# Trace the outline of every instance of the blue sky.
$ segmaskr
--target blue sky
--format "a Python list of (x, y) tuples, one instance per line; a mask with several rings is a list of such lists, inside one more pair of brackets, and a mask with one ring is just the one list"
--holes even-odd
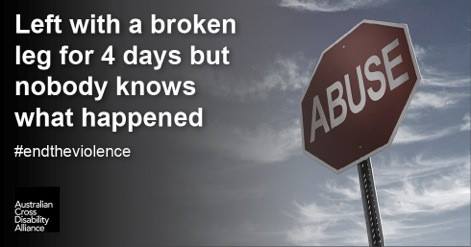
[[(411, 1), (346, 1), (330, 2), (282, 1), (279, 6), (306, 14), (315, 15), (336, 16), (338, 22), (354, 18), (367, 18), (408, 23), (424, 79), (415, 95), (405, 118), (401, 125), (392, 147), (373, 157), (386, 245), (469, 245), (470, 217), (470, 172), (469, 142), (470, 120), (469, 110), (470, 102), (470, 28), (469, 3), (459, 2)], [(358, 238), (365, 229), (358, 195), (359, 191), (355, 168), (325, 181), (317, 189), (321, 195), (325, 195), (326, 199), (305, 200), (295, 201), (296, 211), (293, 216), (300, 222), (289, 233), (289, 238), (298, 244), (346, 244), (350, 243), (365, 244), (366, 238)]]
[[(233, 47), (238, 53), (234, 57), (236, 72), (207, 71), (205, 78), (212, 78), (206, 89), (219, 103), (234, 110), (231, 118), (209, 122), (209, 139), (197, 144), (217, 151), (241, 166), (229, 170), (236, 176), (248, 173), (260, 174), (250, 187), (241, 186), (238, 195), (248, 196), (240, 204), (266, 199), (273, 204), (244, 209), (260, 213), (252, 219), (248, 218), (235, 230), (246, 242), (234, 240), (228, 243), (245, 244), (358, 245), (367, 245), (367, 240), (356, 169), (349, 169), (337, 175), (301, 152), (299, 121), (299, 101), (307, 85), (318, 55), (331, 43), (363, 19), (408, 23), (423, 79), (420, 83), (392, 146), (372, 158), (377, 186), (386, 245), (470, 245), (470, 239), (470, 29), (470, 1), (373, 1), (367, 0), (345, 1), (319, 1), (283, 0), (279, 2), (265, 2), (253, 9), (265, 8), (265, 13), (250, 26), (240, 25), (240, 36), (233, 41)], [(235, 108), (244, 108), (243, 114), (237, 114)], [(251, 61), (248, 66), (237, 61)]]

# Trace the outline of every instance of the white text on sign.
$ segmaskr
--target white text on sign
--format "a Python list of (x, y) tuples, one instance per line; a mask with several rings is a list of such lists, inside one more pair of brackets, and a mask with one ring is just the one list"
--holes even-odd
[[(381, 49), (381, 58), (376, 55), (370, 56), (365, 62), (363, 66), (360, 65), (356, 66), (356, 72), (360, 98), (356, 99), (357, 103), (354, 102), (349, 73), (345, 74), (343, 83), (340, 81), (333, 82), (326, 90), (327, 106), (329, 118), (327, 118), (318, 95), (313, 98), (310, 143), (315, 142), (317, 129), (322, 127), (325, 133), (327, 133), (343, 123), (347, 116), (348, 110), (355, 115), (360, 112), (366, 107), (366, 95), (373, 101), (379, 101), (386, 93), (387, 86), (389, 86), (389, 91), (393, 90), (409, 80), (409, 74), (406, 72), (396, 77), (393, 76), (392, 70), (404, 61), (401, 55), (392, 58), (388, 55), (394, 49), (399, 46), (399, 40), (395, 39)], [(383, 65), (386, 75), (380, 70), (370, 70), (372, 65), (378, 66)], [(379, 88), (375, 90), (371, 85), (366, 85), (364, 78), (370, 83), (379, 83)], [(340, 114), (335, 115), (335, 108), (340, 108)], [(346, 91), (345, 96), (344, 98), (344, 91)]]

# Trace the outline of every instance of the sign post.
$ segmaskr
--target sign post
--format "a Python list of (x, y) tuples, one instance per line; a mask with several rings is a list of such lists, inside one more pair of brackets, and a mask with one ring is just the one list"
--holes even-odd
[(364, 210), (364, 214), (369, 242), (370, 246), (379, 247), (384, 247), (381, 219), (374, 180), (370, 157), (357, 165), (359, 177), (361, 196)]
[(356, 164), (358, 168), (362, 198), (370, 246), (384, 246), (380, 214), (370, 157), (392, 143), (398, 127), (418, 82), (421, 78), (407, 25), (395, 23), (367, 20), (363, 20), (326, 49), (320, 55), (311, 80), (301, 103), (304, 150), (317, 161), (338, 172)]

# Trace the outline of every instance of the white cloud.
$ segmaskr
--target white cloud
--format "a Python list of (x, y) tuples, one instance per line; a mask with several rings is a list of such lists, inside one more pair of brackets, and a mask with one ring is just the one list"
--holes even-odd
[(467, 87), (471, 86), (471, 78), (468, 73), (465, 75), (452, 73), (446, 70), (435, 67), (437, 66), (432, 66), (429, 61), (430, 55), (430, 49), (425, 47), (418, 44), (414, 44), (414, 51), (418, 61), (420, 65), (420, 70), (422, 74), (422, 80), (421, 84), (428, 87), (441, 88), (458, 88)]
[(429, 74), (425, 74), (423, 80), (422, 78), (422, 83), (426, 86), (435, 87), (454, 88), (469, 87), (471, 84), (471, 78), (468, 76), (463, 76), (447, 74), (443, 73), (444, 74), (435, 75)]
[[(454, 210), (470, 204), (470, 188), (469, 186), (470, 180), (469, 176), (470, 166), (469, 156), (454, 157), (446, 158), (426, 158), (422, 155), (418, 155), (410, 164), (416, 164), (416, 171), (400, 173), (396, 172), (396, 180), (402, 175), (401, 185), (397, 186), (383, 187), (380, 192), (385, 196), (384, 204), (389, 205), (381, 212), (386, 216), (392, 216), (416, 214), (431, 214), (444, 211)], [(387, 173), (389, 178), (391, 174), (388, 171), (394, 168), (389, 166), (383, 171), (382, 169), (378, 174), (379, 179)], [(432, 177), (436, 179), (423, 179), (428, 177)], [(410, 165), (408, 165), (406, 170), (411, 169)]]
[(342, 244), (357, 245), (364, 245), (367, 243), (366, 230), (364, 223), (363, 212), (361, 207), (359, 185), (358, 180), (354, 178), (349, 177), (341, 184), (337, 184), (329, 181), (324, 188), (324, 193), (319, 196), (324, 199), (319, 203), (302, 204), (298, 202), (294, 202), (294, 213), (292, 217), (297, 224), (287, 232), (287, 237), (290, 242), (299, 245), (338, 245)]
[(457, 132), (458, 129), (454, 126), (437, 130), (421, 129), (418, 126), (414, 127), (407, 125), (401, 125), (398, 130), (394, 139), (394, 144), (405, 144), (418, 142), (423, 141), (428, 141), (438, 139), (449, 135)]
[(377, 6), (382, 4), (387, 1), (381, 0), (335, 0), (337, 1), (321, 0), (314, 1), (306, 0), (282, 0), (279, 5), (283, 7), (291, 8), (297, 10), (319, 12), (336, 12), (345, 11), (353, 9), (358, 9)]
[(277, 129), (267, 126), (260, 126), (256, 129), (252, 131), (244, 131), (238, 130), (236, 133), (236, 140), (237, 146), (234, 150), (236, 155), (243, 159), (263, 163), (267, 163), (283, 161), (285, 160), (293, 154), (295, 150), (301, 150), (300, 145), (301, 147), (299, 124), (294, 123), (285, 128)]
[(453, 210), (470, 204), (469, 196), (470, 194), (469, 184), (461, 180), (453, 180), (456, 178), (442, 177), (431, 182), (420, 185), (415, 185), (410, 182), (404, 182), (401, 186), (382, 190), (383, 196), (386, 200), (383, 203), (389, 205), (382, 210), (382, 214), (385, 216), (396, 216), (414, 214), (431, 214), (438, 212), (449, 210)]
[(295, 91), (304, 89), (310, 81), (314, 60), (309, 60), (301, 55), (297, 55), (285, 58), (277, 57), (269, 67), (265, 69), (265, 72), (261, 79), (252, 79), (249, 81), (242, 83), (235, 83), (231, 82), (230, 85), (222, 85), (223, 95), (231, 94), (243, 99), (249, 98), (263, 98), (273, 92)]
[(414, 94), (411, 102), (409, 111), (413, 112), (412, 116), (420, 116), (422, 111), (422, 110), (433, 109), (445, 109), (454, 106), (456, 106), (464, 100), (470, 97), (468, 90), (462, 90), (470, 86), (471, 86), (471, 78), (468, 74), (464, 75), (454, 74), (448, 71), (437, 68), (429, 64), (431, 49), (425, 47), (418, 44), (414, 44), (414, 50), (419, 63), (423, 78), (419, 85), (420, 85), (419, 91)]
[(442, 241), (431, 240), (427, 240), (426, 235), (437, 234), (443, 234), (443, 232), (450, 229), (461, 221), (455, 219), (451, 220), (447, 220), (440, 222), (431, 224), (417, 223), (411, 222), (408, 218), (394, 219), (387, 218), (383, 220), (383, 235), (388, 237), (385, 240), (387, 244), (393, 246), (397, 245), (416, 246), (459, 246), (464, 244), (458, 240), (451, 242), (448, 240), (443, 239)]
[[(365, 232), (366, 228), (364, 225), (362, 211), (356, 210), (355, 206), (347, 203), (339, 204), (331, 204), (330, 206), (318, 205), (315, 203), (304, 205), (294, 202), (296, 213), (293, 218), (298, 222), (296, 226), (287, 232), (287, 237), (290, 242), (299, 245), (339, 245), (339, 243), (343, 243), (364, 245), (367, 240)], [(343, 225), (349, 227), (343, 231), (338, 229)]]
[(466, 113), (463, 117), (463, 121), (464, 123), (460, 126), (460, 130), (463, 131), (470, 131), (471, 129), (471, 118), (469, 113)]
[(340, 186), (336, 184), (332, 183), (328, 183), (326, 184), (326, 188), (331, 194), (335, 196), (338, 195), (340, 200), (355, 200), (358, 196), (360, 192), (357, 180), (354, 180), (356, 181), (352, 184), (353, 185), (348, 187), (346, 186)]
[[(430, 159), (426, 154), (418, 154), (412, 158), (407, 158), (395, 155), (387, 158), (380, 156), (376, 157), (373, 164), (376, 167), (380, 167), (382, 168), (374, 173), (382, 178), (375, 183), (380, 187), (384, 187), (404, 181), (403, 179), (411, 180), (412, 179), (422, 179), (428, 177), (437, 177), (444, 174), (447, 170), (460, 169), (464, 172), (469, 171), (469, 156), (462, 156)], [(400, 163), (400, 168), (396, 166)], [(398, 178), (404, 178), (399, 180)]]
[(203, 88), (214, 96), (228, 100), (246, 101), (257, 100), (265, 100), (270, 96), (282, 93), (294, 93), (298, 94), (304, 90), (310, 82), (316, 58), (306, 56), (302, 53), (296, 53), (286, 56), (276, 55), (261, 63), (253, 64), (249, 62), (244, 65), (236, 66), (235, 70), (217, 70), (210, 67), (197, 70), (192, 69), (191, 71), (201, 83), (201, 87)]
[(431, 92), (427, 92), (421, 91), (414, 94), (410, 105), (410, 109), (413, 110), (428, 108), (439, 109), (443, 109), (451, 106), (456, 104), (465, 98), (469, 97), (469, 94), (463, 93), (456, 93), (447, 91)]
[[(470, 223), (468, 219), (446, 217), (447, 213), (461, 209), (470, 205), (470, 158), (468, 154), (464, 156), (440, 158), (424, 158), (424, 155), (418, 155), (414, 160), (405, 162), (406, 166), (404, 173), (402, 167), (398, 169), (398, 163), (377, 169), (377, 181), (388, 180), (397, 182), (379, 185), (378, 193), (380, 197), (381, 209), (385, 239), (390, 245), (411, 244), (432, 244), (423, 235), (441, 233), (456, 226), (461, 221)], [(454, 244), (446, 242), (432, 242), (436, 245)], [(453, 243), (459, 245), (464, 243)], [(447, 221), (442, 218), (449, 218)]]
[[(470, 158), (468, 154), (462, 156), (437, 158), (421, 154), (409, 160), (401, 156), (385, 159), (380, 162), (374, 162), (378, 193), (383, 222), (383, 231), (386, 244), (393, 245), (412, 244), (416, 245), (433, 243), (425, 237), (451, 228), (461, 221), (469, 225), (469, 219), (451, 218), (445, 216), (450, 212), (470, 206)], [(308, 204), (294, 203), (294, 218), (297, 222), (287, 233), (288, 240), (296, 244), (307, 245), (367, 245), (366, 230), (357, 182), (348, 179), (346, 183), (334, 185), (331, 181), (324, 187), (325, 199), (319, 202)], [(442, 245), (450, 243), (437, 241), (432, 244)]]
[(256, 84), (251, 90), (253, 90), (253, 93), (266, 92), (274, 89), (278, 89), (282, 91), (292, 90), (296, 90), (304, 88), (309, 82), (308, 76), (311, 71), (302, 71), (301, 67), (302, 67), (299, 63), (300, 58), (291, 58), (287, 59), (277, 58), (274, 62), (273, 66), (266, 75), (261, 82)]
[(420, 45), (416, 44), (414, 44), (414, 48), (413, 46), (414, 52), (416, 56), (419, 61), (423, 61), (428, 52), (426, 48)]
[(246, 129), (225, 127), (225, 129), (217, 131), (211, 135), (213, 137), (206, 142), (214, 149), (221, 153), (232, 155), (237, 159), (257, 163), (270, 163), (283, 161), (296, 154), (301, 152), (301, 139), (300, 126), (298, 121), (291, 121), (288, 126), (274, 127), (267, 124), (260, 125), (253, 129)]
[(393, 142), (396, 144), (406, 144), (424, 141), (429, 141), (442, 138), (451, 135), (461, 132), (470, 130), (470, 120), (469, 113), (466, 113), (463, 118), (463, 123), (446, 127), (442, 127), (439, 129), (432, 129), (426, 126), (420, 124), (414, 125), (400, 125)]
[[(236, 81), (229, 80), (225, 77), (221, 78), (218, 74), (212, 80), (219, 81), (216, 87), (211, 87), (213, 94), (224, 97), (230, 95), (243, 100), (250, 99), (265, 98), (273, 93), (280, 92), (296, 92), (304, 90), (311, 80), (312, 71), (315, 63), (315, 59), (307, 58), (301, 54), (295, 54), (293, 55), (284, 57), (278, 56), (266, 68), (253, 68), (254, 70), (263, 71), (260, 77), (252, 76), (250, 79), (244, 80), (243, 76)], [(471, 77), (468, 75), (460, 75), (451, 73), (431, 66), (426, 63), (429, 51), (428, 49), (416, 44), (414, 47), (415, 51), (421, 65), (420, 67), (423, 78), (419, 85), (429, 91), (420, 91), (415, 93), (410, 106), (417, 109), (424, 108), (433, 108), (440, 109), (451, 106), (470, 96), (469, 93), (464, 93), (462, 88), (471, 86)], [(441, 91), (435, 91), (439, 87)]]

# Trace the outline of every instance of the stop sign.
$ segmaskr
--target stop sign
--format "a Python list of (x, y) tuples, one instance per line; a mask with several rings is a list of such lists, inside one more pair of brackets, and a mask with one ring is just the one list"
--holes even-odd
[(323, 163), (337, 171), (341, 170), (351, 164), (355, 164), (377, 152), (392, 142), (395, 133), (417, 83), (420, 79), (420, 75), (406, 23), (402, 24), (365, 20), (358, 24), (329, 47), (323, 51), (314, 70), (312, 78), (301, 103), (302, 107), (302, 121), (304, 148), (311, 155)]

